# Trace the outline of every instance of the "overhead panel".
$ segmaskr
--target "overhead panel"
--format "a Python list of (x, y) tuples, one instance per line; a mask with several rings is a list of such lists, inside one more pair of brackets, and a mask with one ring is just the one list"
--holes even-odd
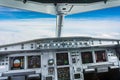
[(107, 3), (101, 2), (92, 3), (88, 4), (77, 4), (73, 6), (75, 7), (72, 8), (70, 13), (67, 14), (71, 14), (80, 13), (91, 11), (103, 9), (107, 8), (116, 7), (120, 6), (120, 0), (108, 0)]
[(67, 11), (66, 15), (85, 12), (101, 9), (113, 7), (120, 6), (120, 0), (0, 0), (0, 6), (3, 6), (15, 8), (27, 10), (38, 12), (47, 13), (47, 14), (51, 14), (55, 15), (58, 14), (57, 11), (57, 7), (56, 7), (57, 5), (61, 6), (66, 6), (70, 9), (67, 9), (65, 10), (65, 8), (63, 7), (63, 10)]
[(23, 3), (23, 0), (0, 0), (0, 6), (2, 6), (14, 8), (26, 10), (31, 11), (45, 13), (50, 14), (54, 14), (52, 15), (56, 14), (55, 10), (55, 6), (52, 4), (47, 4), (37, 3), (31, 2)]

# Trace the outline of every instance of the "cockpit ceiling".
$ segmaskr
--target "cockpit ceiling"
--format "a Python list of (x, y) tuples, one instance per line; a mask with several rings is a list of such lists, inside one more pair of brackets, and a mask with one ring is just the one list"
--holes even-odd
[(107, 0), (23, 0), (26, 1), (31, 1), (43, 3), (91, 3), (104, 1), (106, 4)]
[[(28, 1), (26, 3), (22, 2), (25, 0), (4, 0), (0, 0), (0, 6), (4, 6), (9, 7), (20, 9), (32, 11), (44, 13), (55, 15), (59, 13), (56, 12), (59, 12), (60, 9), (60, 11), (65, 12), (66, 15), (85, 12), (96, 10), (107, 8), (120, 6), (120, 0), (107, 0), (107, 4), (105, 1), (106, 0), (70, 0), (72, 1), (76, 1), (76, 4), (75, 2), (71, 2), (68, 0), (64, 0), (63, 1), (63, 3), (57, 3), (57, 5), (59, 5), (59, 11), (57, 6), (56, 8), (56, 3), (55, 5), (54, 1), (62, 1), (62, 0), (26, 0), (24, 1)], [(52, 1), (50, 2), (52, 3), (47, 3), (47, 1)], [(44, 3), (42, 3), (39, 1), (44, 1)], [(53, 4), (52, 2), (53, 1)], [(77, 2), (78, 1), (80, 2)]]

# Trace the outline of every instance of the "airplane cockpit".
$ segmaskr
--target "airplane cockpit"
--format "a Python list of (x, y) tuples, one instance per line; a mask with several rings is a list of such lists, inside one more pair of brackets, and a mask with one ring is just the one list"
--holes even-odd
[(56, 20), (56, 38), (44, 38), (33, 40), (15, 43), (11, 44), (1, 45), (0, 48), (0, 80), (120, 80), (120, 78), (118, 78), (119, 74), (120, 64), (120, 40), (118, 39), (95, 38), (91, 37), (61, 37), (61, 29), (62, 31), (64, 17), (67, 15), (91, 11), (101, 9), (113, 7), (120, 6), (120, 0), (0, 0), (0, 6), (4, 6), (14, 8), (39, 12), (55, 15), (57, 15)]

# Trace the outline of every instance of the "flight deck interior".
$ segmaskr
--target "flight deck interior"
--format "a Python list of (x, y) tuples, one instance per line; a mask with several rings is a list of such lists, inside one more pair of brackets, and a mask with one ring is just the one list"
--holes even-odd
[(120, 0), (0, 0), (0, 6), (5, 6), (7, 7), (20, 9), (37, 12), (48, 13), (46, 14), (56, 15), (56, 38), (44, 38), (33, 40), (15, 43), (12, 44), (0, 45), (0, 80), (120, 80), (120, 49), (120, 39), (108, 39), (104, 38), (82, 37), (61, 37), (61, 32), (63, 25), (64, 16), (73, 14), (86, 12), (96, 10), (108, 8), (120, 6)]

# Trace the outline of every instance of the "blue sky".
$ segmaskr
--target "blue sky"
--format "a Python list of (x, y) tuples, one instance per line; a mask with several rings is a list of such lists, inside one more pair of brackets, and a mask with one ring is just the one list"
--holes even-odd
[[(55, 17), (57, 16), (47, 14), (34, 12), (22, 10), (9, 8), (5, 7), (0, 7), (0, 39), (1, 43), (0, 44), (4, 44), (18, 42), (34, 39), (42, 38), (47, 37), (55, 37), (55, 33), (56, 21)], [(115, 8), (111, 8), (99, 10), (87, 12), (70, 15), (65, 17), (64, 26), (62, 32), (62, 36), (89, 36), (93, 37), (112, 38), (116, 38), (120, 39), (120, 7), (113, 7)]]
[(97, 19), (101, 19), (112, 18), (116, 18), (120, 17), (120, 7), (114, 7), (112, 8), (104, 9), (93, 11), (81, 13), (75, 14), (68, 16), (69, 19), (71, 17), (76, 18), (86, 18)]
[[(56, 16), (43, 13), (34, 12), (30, 11), (22, 10), (15, 9), (4, 7), (0, 7), (0, 20), (4, 20), (15, 19), (31, 19), (35, 18), (33, 19), (38, 18), (55, 18)], [(89, 18), (94, 19), (94, 18), (98, 19), (96, 18), (100, 19), (101, 17), (101, 19), (112, 18), (116, 18), (120, 19), (117, 17), (120, 17), (120, 7), (115, 7), (111, 8), (99, 10), (87, 12), (75, 14), (66, 16), (66, 18), (76, 18), (74, 19), (78, 18), (76, 19), (85, 18)]]

